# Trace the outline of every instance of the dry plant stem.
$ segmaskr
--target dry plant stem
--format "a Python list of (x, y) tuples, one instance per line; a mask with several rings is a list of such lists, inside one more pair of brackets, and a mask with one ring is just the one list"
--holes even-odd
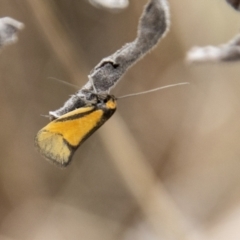
[[(51, 10), (51, 1), (43, 0), (26, 0), (31, 9), (33, 14), (35, 17), (43, 35), (50, 44), (53, 50), (57, 57), (70, 73), (71, 73), (73, 82), (75, 83), (79, 83), (79, 79), (81, 79), (85, 72), (87, 73), (84, 63), (80, 61), (80, 60), (76, 55), (68, 35), (67, 33)], [(81, 66), (81, 73), (79, 70), (79, 66)]]
[(24, 28), (24, 24), (12, 18), (8, 17), (3, 17), (5, 18), (0, 18), (0, 49), (5, 46), (11, 44), (15, 43), (18, 40), (17, 35), (18, 31)]
[(55, 111), (49, 113), (53, 118), (57, 118), (66, 113), (73, 110), (77, 107), (81, 107), (86, 105), (86, 101), (90, 101), (92, 96), (88, 92), (104, 93), (108, 93), (118, 82), (127, 70), (157, 44), (161, 38), (165, 35), (169, 28), (170, 23), (169, 20), (169, 11), (168, 2), (165, 0), (151, 0), (145, 7), (139, 23), (137, 36), (134, 41), (125, 45), (110, 56), (102, 60), (92, 71), (89, 76), (89, 80), (85, 86), (81, 89), (66, 102), (63, 107)]
[[(172, 200), (161, 183), (157, 178), (151, 167), (147, 162), (147, 161), (142, 154), (135, 141), (129, 133), (129, 130), (121, 118), (116, 113), (115, 117), (108, 122), (108, 128), (106, 128), (101, 133), (102, 142), (106, 145), (106, 148), (109, 152), (111, 158), (117, 169), (120, 173), (126, 185), (138, 204), (146, 219), (155, 232), (158, 239), (175, 240), (193, 240), (195, 239), (190, 230), (186, 220)], [(111, 141), (112, 137), (112, 132), (114, 132), (114, 141)], [(119, 153), (119, 149), (124, 149), (124, 150)]]
[[(158, 43), (159, 39), (165, 35), (168, 29), (169, 25), (169, 15), (167, 3), (165, 0), (160, 1), (158, 0), (152, 0), (145, 8), (140, 20), (138, 29), (138, 33), (137, 37), (133, 42), (129, 43), (124, 46), (119, 50), (112, 55), (104, 59), (94, 68), (93, 72), (89, 75), (90, 81), (90, 85), (94, 84), (95, 89), (100, 93), (107, 92), (116, 85), (118, 81), (128, 69), (142, 57), (151, 49)], [(88, 84), (83, 87), (88, 88), (89, 84)]]

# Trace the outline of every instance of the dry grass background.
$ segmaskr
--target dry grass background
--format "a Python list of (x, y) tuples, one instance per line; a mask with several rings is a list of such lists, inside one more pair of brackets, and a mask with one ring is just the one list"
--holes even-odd
[(65, 0), (48, 1), (44, 0), (1, 0), (0, 5), (1, 16), (10, 16), (24, 23), (26, 27), (20, 34), (19, 42), (1, 51), (0, 62), (1, 79), (0, 84), (1, 119), (0, 132), (0, 240), (73, 240), (77, 239), (92, 240), (138, 240), (173, 239), (236, 240), (240, 238), (240, 99), (239, 63), (189, 66), (184, 61), (186, 51), (194, 45), (220, 44), (225, 42), (238, 32), (240, 15), (228, 6), (224, 0), (175, 1), (170, 0), (172, 24), (169, 34), (153, 51), (129, 70), (113, 92), (117, 96), (141, 91), (168, 84), (189, 81), (190, 85), (173, 88), (151, 94), (120, 100), (118, 104), (118, 112), (94, 135), (77, 151), (73, 162), (67, 169), (61, 170), (45, 161), (34, 149), (34, 135), (49, 121), (40, 115), (56, 109), (76, 90), (48, 78), (53, 77), (76, 84), (80, 87), (85, 84), (89, 71), (104, 57), (111, 54), (127, 42), (131, 41), (135, 38), (138, 19), (146, 0), (131, 1), (128, 10), (115, 14), (94, 8), (87, 1)]

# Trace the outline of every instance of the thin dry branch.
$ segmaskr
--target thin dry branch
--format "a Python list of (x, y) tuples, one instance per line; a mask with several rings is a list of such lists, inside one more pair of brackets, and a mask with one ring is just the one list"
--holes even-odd
[(63, 107), (55, 111), (48, 112), (52, 119), (58, 118), (62, 115), (75, 109), (86, 105), (86, 101), (93, 101), (93, 94), (90, 92), (95, 92), (100, 94), (107, 93), (115, 86), (130, 66), (131, 66), (135, 63), (155, 46), (161, 38), (165, 35), (169, 28), (170, 23), (169, 18), (169, 10), (167, 0), (151, 0), (145, 7), (138, 26), (138, 35), (134, 41), (125, 45), (110, 56), (102, 60), (93, 70), (89, 76), (89, 80), (85, 86), (81, 89), (66, 102)]

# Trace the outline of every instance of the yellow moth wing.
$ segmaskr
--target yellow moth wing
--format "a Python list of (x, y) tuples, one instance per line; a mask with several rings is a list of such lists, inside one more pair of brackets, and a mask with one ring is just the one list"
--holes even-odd
[(65, 121), (61, 121), (61, 119), (66, 119), (70, 116), (75, 116), (79, 113), (76, 109), (74, 111), (64, 115), (60, 118), (54, 121), (49, 123), (49, 124), (41, 130), (45, 131), (50, 132), (53, 134), (59, 134), (73, 147), (77, 147), (80, 143), (83, 138), (96, 126), (101, 119), (103, 112), (102, 110), (96, 110), (84, 116), (72, 119), (69, 119)]
[(94, 107), (87, 107), (85, 108), (80, 108), (70, 112), (51, 122), (46, 126), (38, 132), (37, 137), (36, 135), (35, 143), (40, 152), (48, 159), (51, 160), (59, 165), (64, 166), (68, 164), (74, 152), (79, 145), (87, 138), (88, 134), (92, 133), (96, 128), (99, 122), (102, 118), (104, 112), (100, 109), (94, 110)]
[(115, 97), (111, 95), (97, 95), (98, 102), (94, 103), (89, 102), (86, 106), (76, 109), (65, 114), (51, 122), (39, 131), (35, 139), (35, 144), (39, 152), (48, 160), (62, 167), (67, 166), (70, 162), (74, 153), (79, 146), (92, 134), (108, 120), (114, 113), (117, 106)]
[(64, 142), (64, 140), (61, 135), (50, 133), (52, 132), (44, 131), (44, 129), (43, 129), (38, 132), (38, 133), (36, 137), (35, 143), (42, 155), (46, 157), (47, 159), (51, 160), (56, 163), (63, 166), (67, 164), (71, 158), (72, 152), (71, 148)]

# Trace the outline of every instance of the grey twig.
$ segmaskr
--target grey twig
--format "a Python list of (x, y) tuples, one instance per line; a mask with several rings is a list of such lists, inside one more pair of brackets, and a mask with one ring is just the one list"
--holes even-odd
[(0, 18), (0, 48), (7, 45), (12, 44), (16, 42), (18, 38), (17, 37), (17, 32), (22, 29), (23, 29), (24, 25), (24, 24), (20, 22), (9, 17), (3, 17), (5, 18)]
[(145, 7), (139, 23), (137, 38), (132, 42), (127, 44), (110, 56), (102, 60), (92, 71), (89, 76), (89, 80), (85, 86), (81, 89), (66, 102), (63, 107), (55, 111), (48, 112), (53, 120), (54, 119), (62, 115), (77, 108), (84, 106), (88, 101), (95, 101), (93, 92), (99, 94), (106, 94), (115, 86), (130, 66), (131, 66), (135, 63), (155, 46), (161, 38), (165, 35), (169, 28), (170, 23), (169, 16), (169, 9), (167, 0), (150, 0), (148, 4)]
[(240, 59), (240, 34), (236, 35), (232, 40), (225, 44), (218, 46), (194, 47), (187, 53), (187, 61), (191, 63), (204, 62), (209, 62), (230, 61), (239, 61)]

